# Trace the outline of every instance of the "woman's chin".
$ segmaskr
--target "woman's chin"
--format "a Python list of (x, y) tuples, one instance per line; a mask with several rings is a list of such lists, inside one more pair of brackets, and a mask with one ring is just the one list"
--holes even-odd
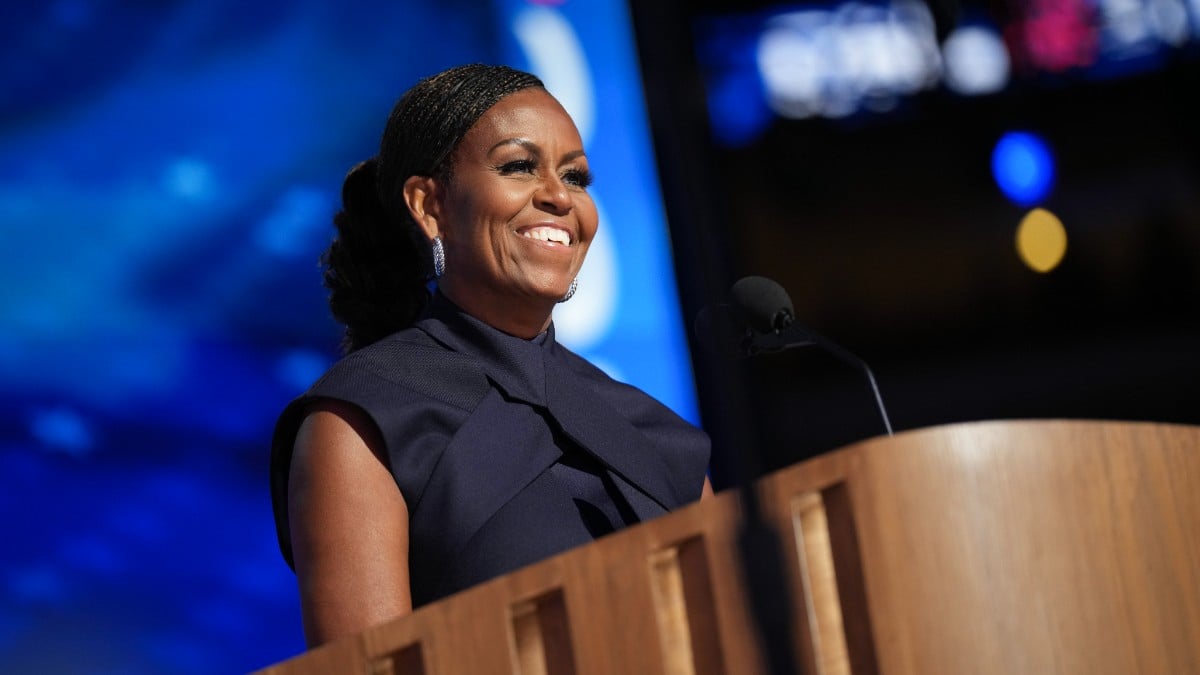
[(560, 291), (557, 287), (542, 289), (532, 296), (539, 302), (544, 303), (558, 303), (567, 293), (569, 289), (569, 285)]
[(572, 282), (572, 278), (557, 277), (543, 281), (539, 280), (529, 286), (527, 296), (541, 300), (557, 302), (563, 298), (569, 291)]

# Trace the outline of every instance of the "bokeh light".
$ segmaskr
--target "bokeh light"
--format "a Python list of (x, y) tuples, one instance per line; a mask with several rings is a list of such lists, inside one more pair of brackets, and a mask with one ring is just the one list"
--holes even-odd
[(782, 12), (768, 18), (758, 38), (756, 62), (771, 108), (780, 116), (797, 119), (812, 116), (845, 117), (864, 108), (881, 112), (895, 108), (899, 98), (936, 85), (941, 73), (941, 55), (938, 49), (932, 16), (925, 4), (899, 0), (884, 6), (850, 1), (832, 10), (812, 9)]
[(992, 153), (991, 162), (993, 177), (1003, 193), (1018, 206), (1031, 206), (1045, 200), (1053, 185), (1055, 169), (1053, 157), (1047, 144), (1039, 136), (1028, 132), (1015, 131), (1004, 134), (997, 143)]
[(1002, 39), (996, 30), (989, 26), (963, 26), (956, 29), (948, 36), (943, 45), (946, 84), (949, 89), (961, 95), (982, 95), (998, 92), (1008, 85), (1010, 74), (1010, 59)]
[(1034, 208), (1022, 219), (1016, 232), (1016, 246), (1018, 254), (1027, 267), (1039, 273), (1046, 273), (1056, 268), (1064, 258), (1067, 247), (1067, 233), (1061, 221), (1054, 213), (1042, 208)]

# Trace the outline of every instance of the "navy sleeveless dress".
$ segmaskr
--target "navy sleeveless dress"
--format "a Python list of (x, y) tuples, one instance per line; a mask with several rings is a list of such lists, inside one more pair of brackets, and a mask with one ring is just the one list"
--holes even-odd
[(641, 391), (616, 381), (554, 341), (553, 327), (533, 341), (511, 337), (465, 314), (441, 295), (436, 295), (415, 325), (351, 354), (334, 365), (311, 389), (286, 407), (276, 426), (271, 457), (271, 487), (276, 526), (285, 560), (292, 564), (287, 509), (287, 484), (292, 447), (309, 403), (320, 398), (338, 399), (358, 406), (375, 422), (386, 445), (390, 468), (410, 512), (410, 583), (414, 606), (419, 606), (694, 501), (700, 496), (709, 456), (708, 436)]

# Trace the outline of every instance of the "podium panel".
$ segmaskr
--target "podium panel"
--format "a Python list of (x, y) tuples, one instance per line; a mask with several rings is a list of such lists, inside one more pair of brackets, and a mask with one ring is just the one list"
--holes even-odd
[[(764, 511), (781, 534), (788, 577), (779, 591), (793, 602), (795, 652), (806, 673), (1200, 673), (1200, 428), (1161, 424), (1069, 421), (975, 422), (920, 430), (858, 443), (772, 474), (757, 484)], [(735, 545), (739, 515), (737, 494), (723, 494), (444, 599), (406, 616), (260, 671), (284, 675), (349, 672), (433, 675), (446, 673), (599, 674), (617, 673), (736, 674), (765, 672), (747, 607)]]

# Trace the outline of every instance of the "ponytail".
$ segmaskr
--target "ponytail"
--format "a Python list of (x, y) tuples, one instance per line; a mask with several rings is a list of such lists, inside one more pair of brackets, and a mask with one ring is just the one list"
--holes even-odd
[(431, 264), (428, 242), (404, 208), (401, 213), (389, 213), (381, 201), (377, 189), (377, 160), (373, 158), (356, 165), (345, 178), (342, 191), (343, 208), (334, 217), (337, 235), (320, 259), (324, 268), (324, 285), (330, 290), (329, 305), (335, 318), (346, 326), (341, 349), (348, 354), (412, 324), (430, 299), (426, 284)]

